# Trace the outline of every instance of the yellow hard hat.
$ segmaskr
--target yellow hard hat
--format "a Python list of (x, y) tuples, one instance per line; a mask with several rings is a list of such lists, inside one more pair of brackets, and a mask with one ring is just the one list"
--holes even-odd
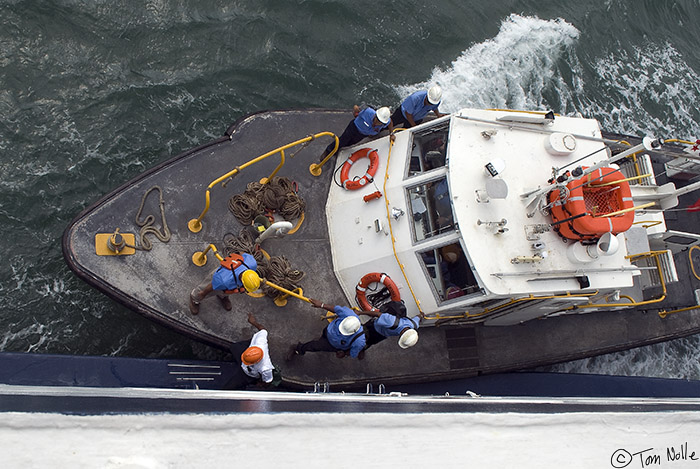
[(261, 280), (258, 274), (253, 269), (249, 269), (244, 271), (241, 275), (241, 281), (246, 291), (250, 292), (254, 292), (260, 288)]
[(242, 353), (241, 358), (242, 363), (246, 365), (252, 365), (259, 362), (263, 357), (263, 350), (259, 347), (253, 346), (248, 348)]

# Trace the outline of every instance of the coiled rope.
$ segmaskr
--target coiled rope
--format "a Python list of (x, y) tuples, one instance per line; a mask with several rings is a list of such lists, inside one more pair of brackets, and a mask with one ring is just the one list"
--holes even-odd
[(242, 225), (250, 225), (257, 216), (263, 214), (267, 211), (274, 211), (288, 221), (296, 220), (301, 217), (307, 207), (303, 198), (298, 195), (295, 190), (295, 184), (286, 177), (275, 177), (265, 185), (258, 182), (250, 182), (243, 193), (235, 195), (229, 199), (229, 209)]
[[(226, 256), (236, 252), (243, 252), (250, 253), (255, 258), (258, 265), (257, 271), (260, 276), (286, 289), (292, 291), (300, 287), (299, 281), (304, 277), (305, 273), (292, 267), (288, 259), (283, 256), (271, 256), (267, 258), (259, 247), (255, 245), (255, 236), (251, 230), (247, 228), (242, 228), (237, 237), (231, 233), (224, 235), (224, 252)], [(275, 298), (281, 295), (279, 291), (264, 284), (261, 288), (263, 293), (268, 297)]]
[[(156, 185), (148, 189), (143, 196), (135, 218), (136, 225), (140, 227), (139, 236), (139, 242), (137, 246), (126, 244), (126, 246), (139, 250), (148, 251), (152, 250), (152, 243), (145, 235), (152, 234), (162, 242), (169, 242), (171, 235), (165, 216), (165, 205), (163, 197), (163, 192), (160, 186)], [(148, 194), (155, 190), (159, 191), (159, 204), (162, 227), (162, 231), (158, 230), (154, 225), (155, 219), (154, 215), (147, 215), (144, 220), (140, 220)]]

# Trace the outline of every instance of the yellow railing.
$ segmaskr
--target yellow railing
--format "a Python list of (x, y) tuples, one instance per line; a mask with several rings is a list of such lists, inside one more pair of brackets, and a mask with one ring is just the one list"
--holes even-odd
[(199, 267), (204, 266), (207, 262), (207, 258), (206, 253), (211, 249), (219, 261), (223, 261), (224, 258), (220, 255), (217, 249), (214, 244), (210, 244), (202, 251), (198, 251), (193, 254), (192, 258), (192, 262)]
[(602, 187), (614, 185), (617, 185), (623, 182), (627, 182), (642, 179), (651, 176), (651, 173), (647, 173), (647, 174), (630, 177), (617, 180), (604, 183), (596, 184), (589, 183), (588, 185), (591, 187)]
[(670, 139), (664, 140), (664, 143), (680, 143), (688, 145), (694, 145), (697, 143), (695, 142), (689, 141), (687, 140), (677, 139), (673, 138), (675, 139)]
[(601, 215), (591, 215), (595, 218), (604, 218), (613, 217), (627, 212), (639, 210), (653, 206), (656, 203), (654, 202), (647, 203), (632, 207), (626, 209), (622, 209), (617, 211), (608, 213)]
[(700, 305), (694, 305), (692, 306), (683, 308), (669, 311), (667, 310), (660, 311), (658, 314), (662, 319), (666, 318), (668, 315), (691, 310), (700, 309)]
[(662, 294), (659, 298), (642, 301), (636, 301), (632, 298), (628, 296), (623, 297), (630, 301), (626, 303), (592, 303), (584, 305), (577, 305), (573, 307), (567, 308), (569, 310), (583, 308), (609, 308), (625, 306), (625, 307), (634, 306), (638, 306), (656, 303), (663, 301), (666, 298), (667, 292), (659, 257), (667, 251), (649, 251), (649, 252), (630, 255), (626, 256), (626, 259), (630, 259), (653, 258), (656, 264), (656, 268), (658, 273), (662, 289)]
[[(563, 310), (570, 310), (582, 308), (604, 308), (638, 306), (660, 302), (665, 299), (667, 292), (660, 263), (658, 257), (666, 251), (651, 251), (626, 257), (629, 259), (634, 259), (648, 257), (653, 257), (655, 261), (662, 289), (662, 295), (658, 298), (639, 302), (628, 296), (623, 297), (629, 301), (626, 303), (591, 303), (583, 305), (578, 305), (569, 307)], [(574, 297), (593, 297), (597, 295), (598, 291), (592, 293), (572, 294), (568, 292), (564, 295), (538, 296), (528, 295), (530, 296), (519, 298), (513, 298), (509, 302), (486, 309), (479, 313), (473, 314), (467, 311), (461, 314), (455, 315), (441, 315), (437, 313), (431, 316), (426, 316), (426, 319), (435, 320), (470, 319), (478, 318), (510, 306), (517, 303), (526, 301), (567, 298)], [(700, 306), (696, 306), (686, 309), (700, 308)]]
[(188, 222), (188, 227), (191, 232), (198, 233), (202, 228), (202, 220), (210, 208), (211, 189), (221, 183), (234, 176), (246, 168), (266, 159), (271, 156), (279, 153), (281, 159), (280, 163), (267, 178), (262, 178), (261, 183), (265, 184), (271, 180), (283, 166), (285, 162), (285, 155), (284, 151), (295, 146), (308, 143), (317, 138), (325, 136), (332, 136), (335, 140), (335, 148), (331, 155), (337, 151), (338, 145), (338, 138), (334, 133), (325, 131), (315, 134), (277, 148), (253, 159), (240, 166), (235, 167), (234, 169), (214, 180), (208, 186), (205, 195), (205, 207), (199, 217)]
[(311, 174), (315, 176), (319, 176), (322, 172), (321, 168), (327, 162), (335, 155), (339, 148), (339, 141), (338, 137), (334, 135), (335, 139), (335, 146), (333, 150), (319, 163), (315, 163), (310, 165), (309, 170)]

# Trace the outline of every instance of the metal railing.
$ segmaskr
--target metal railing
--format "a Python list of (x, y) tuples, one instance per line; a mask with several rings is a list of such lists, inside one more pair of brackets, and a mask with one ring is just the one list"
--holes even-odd
[[(335, 142), (335, 148), (331, 155), (337, 151), (339, 143), (338, 137), (333, 132), (324, 131), (301, 139), (277, 148), (253, 159), (235, 168), (211, 182), (208, 186), (205, 195), (205, 207), (199, 217), (193, 219), (188, 222), (188, 227), (191, 232), (198, 233), (202, 228), (202, 220), (209, 210), (211, 202), (211, 191), (215, 186), (224, 182), (233, 177), (245, 169), (274, 155), (279, 153), (281, 161), (268, 177), (261, 180), (261, 184), (265, 184), (273, 178), (285, 163), (285, 150), (300, 145), (309, 143), (317, 138), (325, 136), (330, 136), (334, 138)], [(312, 164), (310, 169), (313, 175), (320, 175), (320, 165)], [(318, 174), (314, 174), (313, 168), (318, 167)]]

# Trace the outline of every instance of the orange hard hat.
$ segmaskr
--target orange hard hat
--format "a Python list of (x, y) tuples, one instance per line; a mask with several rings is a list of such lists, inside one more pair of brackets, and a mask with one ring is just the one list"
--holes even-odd
[(241, 360), (243, 364), (248, 365), (252, 365), (259, 362), (263, 357), (263, 350), (259, 347), (253, 346), (246, 349), (241, 356)]

